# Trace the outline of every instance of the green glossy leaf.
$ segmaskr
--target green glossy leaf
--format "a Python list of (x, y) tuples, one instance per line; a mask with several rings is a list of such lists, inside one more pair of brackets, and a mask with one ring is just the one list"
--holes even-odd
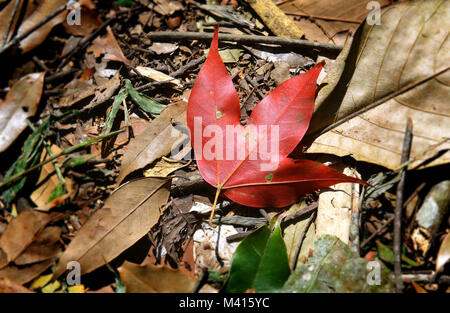
[(159, 114), (165, 107), (165, 105), (160, 104), (144, 94), (139, 92), (132, 87), (131, 81), (127, 80), (126, 81), (126, 88), (129, 94), (132, 98), (139, 106), (142, 109), (148, 113), (153, 114)]
[(281, 235), (281, 230), (279, 224), (277, 224), (272, 234), (268, 226), (264, 226), (247, 236), (239, 245), (233, 257), (226, 291), (231, 293), (236, 292), (244, 292), (249, 289), (253, 289), (257, 292), (276, 292), (280, 291), (290, 274), (290, 270), (288, 260), (285, 244)]

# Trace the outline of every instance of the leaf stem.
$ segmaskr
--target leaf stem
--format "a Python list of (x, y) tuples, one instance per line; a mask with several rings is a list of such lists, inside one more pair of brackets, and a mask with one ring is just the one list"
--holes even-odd
[(214, 215), (215, 209), (217, 205), (218, 198), (222, 189), (223, 185), (224, 184), (219, 184), (217, 187), (217, 188), (213, 205), (209, 220), (209, 224), (211, 225), (212, 224), (212, 220)]

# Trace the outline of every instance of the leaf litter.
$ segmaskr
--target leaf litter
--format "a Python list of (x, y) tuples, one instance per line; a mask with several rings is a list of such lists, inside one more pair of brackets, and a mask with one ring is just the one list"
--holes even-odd
[[(338, 0), (334, 10), (326, 2), (292, 1), (273, 4), (263, 0), (252, 4), (254, 11), (232, 0), (220, 4), (141, 0), (111, 4), (80, 0), (82, 25), (70, 25), (65, 17), (72, 12), (65, 10), (36, 29), (27, 38), (0, 50), (4, 57), (22, 54), (5, 66), (2, 95), (5, 116), (21, 115), (20, 119), (4, 119), (2, 148), (0, 235), (0, 290), (54, 293), (91, 292), (92, 287), (100, 292), (190, 292), (245, 291), (249, 292), (360, 291), (391, 291), (366, 286), (364, 277), (366, 260), (379, 262), (386, 280), (396, 257), (392, 224), (397, 201), (406, 209), (400, 253), (404, 291), (420, 292), (445, 291), (448, 238), (447, 210), (448, 196), (441, 188), (446, 170), (445, 112), (440, 105), (446, 94), (446, 43), (434, 29), (449, 7), (440, 1), (382, 4), (383, 27), (371, 27), (365, 20), (367, 1), (354, 1), (354, 10), (345, 10)], [(309, 85), (298, 94), (309, 107), (298, 111), (304, 115), (299, 127), (287, 127), (288, 148), (282, 144), (282, 163), (313, 164), (320, 170), (306, 179), (331, 175), (340, 181), (328, 181), (326, 187), (341, 182), (330, 189), (306, 181), (292, 189), (280, 179), (280, 172), (237, 171), (226, 183), (230, 173), (222, 163), (220, 171), (204, 169), (211, 165), (191, 158), (199, 154), (188, 118), (200, 115), (209, 123), (212, 116), (245, 130), (243, 125), (270, 120), (266, 112), (284, 106), (280, 91), (288, 96), (303, 83)], [(318, 42), (313, 50), (291, 46), (296, 40), (278, 44), (227, 41), (208, 49), (209, 42), (179, 40), (153, 40), (151, 35), (163, 31), (210, 33), (217, 24), (225, 34), (301, 38)], [(0, 12), (0, 40), (8, 42), (59, 9), (63, 3), (50, 1), (27, 2), (27, 8), (20, 8), (22, 19), (12, 10), (16, 1), (9, 1)], [(399, 163), (406, 115), (412, 115), (415, 125), (413, 147), (403, 199), (396, 197)], [(75, 258), (81, 263), (83, 285), (67, 286), (64, 279), (67, 263)], [(384, 85), (403, 63), (404, 84), (427, 80), (400, 95), (404, 86)], [(211, 101), (205, 86), (219, 80), (224, 83), (212, 91), (222, 95), (216, 103), (220, 112), (209, 112)], [(370, 48), (381, 41), (387, 55), (381, 64)], [(422, 32), (429, 34), (411, 46), (411, 40), (418, 32), (416, 20), (426, 21)], [(94, 286), (88, 281), (106, 268), (109, 278)], [(247, 257), (251, 245), (269, 248), (258, 257)], [(336, 60), (326, 52), (328, 42), (337, 52), (345, 45)], [(437, 57), (432, 62), (417, 48), (423, 46)], [(404, 40), (386, 40), (398, 19), (400, 23), (394, 37)], [(290, 173), (295, 179), (306, 174), (307, 166)], [(338, 266), (323, 253), (345, 258)], [(363, 76), (368, 86), (360, 83), (361, 73), (378, 73), (379, 77)], [(317, 279), (306, 279), (311, 269), (319, 269)], [(424, 227), (424, 214), (432, 219), (433, 227)], [(341, 157), (320, 156), (310, 152), (328, 152)], [(250, 266), (252, 275), (241, 274), (242, 266)], [(412, 14), (414, 18), (391, 18), (397, 14)], [(423, 114), (430, 114), (427, 128), (422, 123)], [(234, 105), (221, 107), (228, 98)], [(286, 118), (296, 111), (290, 105)], [(371, 186), (353, 184), (366, 180)], [(38, 78), (27, 88), (30, 77)], [(439, 105), (423, 108), (430, 101)], [(346, 274), (336, 279), (336, 270)], [(357, 107), (348, 105), (351, 96)], [(21, 126), (12, 131), (11, 122)], [(370, 106), (380, 100), (379, 109)], [(427, 44), (428, 39), (442, 46)], [(372, 130), (382, 125), (383, 131)]]

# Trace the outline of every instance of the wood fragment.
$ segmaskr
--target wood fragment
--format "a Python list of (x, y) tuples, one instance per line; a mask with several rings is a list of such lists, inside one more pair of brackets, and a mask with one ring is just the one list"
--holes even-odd
[[(396, 200), (396, 204), (394, 222), (394, 268), (396, 288), (396, 292), (401, 292), (402, 288), (401, 271), (401, 226), (402, 221), (403, 199), (404, 190), (406, 175), (406, 171), (404, 167), (400, 173), (401, 177), (397, 187)], [(404, 139), (401, 163), (406, 162), (409, 158), (412, 142), (413, 135), (412, 131), (413, 125), (411, 118), (409, 118), (407, 122)]]

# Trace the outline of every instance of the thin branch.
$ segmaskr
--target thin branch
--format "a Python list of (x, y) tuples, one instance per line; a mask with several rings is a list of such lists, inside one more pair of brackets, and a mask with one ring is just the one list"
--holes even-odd
[(313, 212), (307, 221), (307, 222), (300, 236), (298, 244), (294, 255), (292, 268), (295, 270), (297, 265), (299, 254), (300, 256), (301, 248), (307, 233), (310, 227), (315, 219), (317, 215), (317, 211), (313, 211)]
[[(394, 222), (394, 270), (396, 282), (396, 291), (399, 292), (402, 290), (401, 270), (401, 244), (402, 238), (401, 227), (402, 219), (403, 201), (404, 187), (405, 185), (406, 171), (404, 167), (400, 173), (401, 177), (397, 187), (396, 200), (396, 204)], [(408, 119), (405, 132), (401, 162), (402, 163), (406, 162), (409, 158), (412, 142), (413, 135), (412, 130), (413, 127), (411, 118)]]
[(286, 15), (302, 17), (305, 17), (311, 19), (316, 19), (332, 21), (349, 23), (358, 24), (362, 23), (360, 22), (362, 21), (349, 19), (336, 17), (322, 16), (314, 15), (303, 13), (295, 13), (285, 12)]
[[(327, 52), (335, 56), (339, 54), (343, 47), (327, 43), (320, 43), (306, 40), (285, 38), (273, 36), (242, 35), (240, 35), (219, 33), (219, 40), (235, 42), (242, 44), (270, 44), (312, 51), (315, 50), (322, 52)], [(188, 32), (173, 32), (161, 31), (148, 35), (148, 38), (153, 41), (171, 41), (175, 42), (184, 41), (196, 40), (204, 42), (211, 42), (213, 35), (212, 33)]]

